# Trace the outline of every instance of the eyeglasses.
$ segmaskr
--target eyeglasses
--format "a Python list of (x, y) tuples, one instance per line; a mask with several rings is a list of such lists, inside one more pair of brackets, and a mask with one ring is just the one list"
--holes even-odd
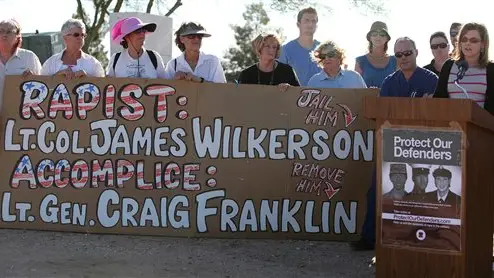
[(455, 37), (459, 34), (458, 33), (457, 31), (454, 31), (450, 32), (450, 34), (451, 37)]
[(70, 34), (67, 34), (67, 36), (72, 36), (76, 38), (81, 37), (85, 38), (87, 35), (88, 34), (82, 33), (74, 33)]
[(0, 35), (12, 35), (18, 33), (14, 30), (6, 30), (0, 29)]
[(401, 52), (396, 52), (395, 55), (396, 58), (400, 58), (404, 56), (407, 57), (412, 55), (413, 53), (413, 51), (412, 50), (409, 50)]
[(447, 48), (448, 44), (446, 43), (440, 43), (438, 44), (432, 44), (431, 43), (430, 48), (434, 50), (440, 48), (440, 49), (444, 49)]
[(337, 52), (333, 51), (331, 51), (331, 52), (323, 54), (319, 54), (318, 57), (319, 59), (323, 60), (327, 58), (339, 58), (339, 54)]
[(481, 40), (477, 38), (471, 37), (473, 38), (462, 37), (460, 41), (463, 43), (469, 42), (473, 44), (475, 44), (481, 42)]
[(387, 33), (383, 31), (372, 31), (370, 35), (375, 37), (376, 36), (387, 37)]
[(203, 35), (197, 34), (192, 34), (184, 36), (187, 37), (189, 39), (202, 39), (203, 37)]

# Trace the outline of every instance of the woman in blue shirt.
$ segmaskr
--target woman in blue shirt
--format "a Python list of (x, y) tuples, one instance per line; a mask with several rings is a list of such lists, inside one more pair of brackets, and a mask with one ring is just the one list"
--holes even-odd
[(381, 88), (382, 83), (387, 76), (396, 71), (397, 67), (396, 59), (394, 56), (390, 56), (386, 53), (388, 49), (388, 42), (391, 40), (388, 32), (387, 25), (383, 22), (377, 21), (372, 24), (370, 31), (367, 34), (367, 39), (369, 43), (368, 48), (368, 53), (362, 56), (356, 57), (355, 70), (362, 75), (368, 87), (374, 87)]
[(314, 88), (367, 88), (364, 80), (358, 72), (342, 68), (343, 62), (345, 57), (343, 49), (337, 46), (335, 42), (331, 41), (328, 41), (319, 45), (313, 53), (313, 60), (322, 68), (320, 72), (311, 77), (307, 86)]

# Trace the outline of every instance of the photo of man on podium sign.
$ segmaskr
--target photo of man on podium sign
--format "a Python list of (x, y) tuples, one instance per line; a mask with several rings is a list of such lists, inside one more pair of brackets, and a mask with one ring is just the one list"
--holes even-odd
[(437, 190), (430, 192), (426, 193), (425, 201), (432, 203), (448, 204), (454, 206), (460, 205), (461, 201), (460, 197), (450, 190), (452, 174), (449, 170), (441, 166), (433, 171), (434, 182)]
[(381, 204), (381, 244), (398, 248), (417, 248), (461, 252), (461, 190), (462, 174), (461, 159), (462, 155), (461, 148), (462, 133), (455, 130), (406, 129), (402, 128), (383, 128), (382, 145), (383, 149), (381, 179), (382, 183), (381, 188), (382, 195)]
[(407, 178), (406, 164), (401, 164), (395, 163), (397, 164), (390, 164), (389, 177), (394, 187), (388, 192), (383, 195), (383, 197), (397, 200), (401, 200), (409, 195), (409, 193), (405, 191), (405, 185)]

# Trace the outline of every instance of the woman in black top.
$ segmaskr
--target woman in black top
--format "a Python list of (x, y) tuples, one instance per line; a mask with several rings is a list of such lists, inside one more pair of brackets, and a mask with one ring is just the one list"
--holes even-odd
[(446, 34), (443, 32), (436, 32), (431, 35), (430, 40), (430, 47), (434, 58), (429, 65), (424, 66), (424, 68), (429, 70), (433, 72), (439, 76), (440, 72), (445, 61), (449, 59), (449, 55), (450, 47)]
[(280, 55), (281, 44), (278, 38), (272, 34), (264, 35), (259, 35), (252, 43), (252, 47), (259, 58), (259, 62), (243, 70), (240, 74), (238, 79), (238, 83), (243, 84), (253, 84), (274, 85), (278, 85), (281, 91), (286, 91), (289, 86), (300, 86), (298, 79), (292, 67), (287, 64), (282, 63), (276, 60)]

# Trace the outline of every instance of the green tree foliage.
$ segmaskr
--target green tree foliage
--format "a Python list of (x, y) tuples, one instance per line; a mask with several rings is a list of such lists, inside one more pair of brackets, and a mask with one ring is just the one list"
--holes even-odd
[(230, 47), (226, 52), (224, 58), (226, 61), (222, 63), (224, 68), (226, 77), (228, 82), (233, 82), (242, 70), (256, 63), (258, 59), (251, 45), (252, 40), (260, 34), (268, 32), (277, 34), (282, 39), (281, 29), (272, 30), (268, 26), (270, 19), (265, 9), (263, 3), (257, 3), (253, 4), (247, 5), (246, 10), (243, 14), (244, 24), (242, 25), (230, 25), (234, 32), (234, 36), (236, 43), (235, 47)]
[[(81, 19), (85, 24), (87, 35), (83, 49), (86, 52), (92, 55), (101, 62), (104, 67), (108, 64), (107, 51), (103, 46), (102, 41), (109, 29), (108, 17), (111, 12), (120, 12), (124, 6), (146, 7), (145, 12), (150, 13), (155, 4), (160, 4), (164, 5), (166, 1), (160, 0), (85, 0), (87, 1), (77, 0), (77, 8), (76, 13), (72, 16), (75, 18)], [(168, 11), (165, 15), (168, 16), (172, 14), (176, 9), (182, 5), (182, 0), (176, 0), (175, 3)], [(92, 15), (87, 11), (92, 10)], [(139, 10), (134, 8), (133, 10), (137, 11)]]

